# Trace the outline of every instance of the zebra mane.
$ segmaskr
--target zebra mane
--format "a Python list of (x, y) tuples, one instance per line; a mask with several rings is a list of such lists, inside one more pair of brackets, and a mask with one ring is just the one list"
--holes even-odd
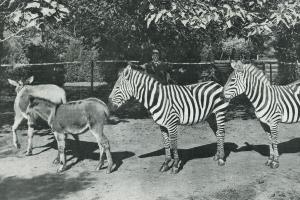
[(259, 69), (255, 66), (252, 64), (245, 64), (244, 67), (249, 74), (254, 76), (255, 77), (259, 77), (257, 76), (262, 77), (259, 79), (263, 82), (265, 83), (263, 84), (270, 85), (271, 85), (270, 81), (268, 80), (263, 71)]
[(131, 68), (132, 72), (132, 74), (142, 74), (142, 76), (146, 76), (144, 77), (149, 78), (149, 82), (151, 80), (153, 80), (153, 83), (158, 82), (160, 85), (161, 83), (160, 82), (150, 75), (146, 73), (146, 72), (139, 69)]

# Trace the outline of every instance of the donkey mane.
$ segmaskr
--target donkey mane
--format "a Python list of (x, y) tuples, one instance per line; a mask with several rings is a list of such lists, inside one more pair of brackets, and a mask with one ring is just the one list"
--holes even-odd
[(61, 104), (55, 103), (53, 102), (48, 99), (46, 99), (44, 98), (31, 95), (30, 95), (29, 99), (33, 98), (32, 99), (34, 100), (37, 99), (37, 100), (42, 101), (48, 104), (52, 105), (56, 105), (57, 106)]

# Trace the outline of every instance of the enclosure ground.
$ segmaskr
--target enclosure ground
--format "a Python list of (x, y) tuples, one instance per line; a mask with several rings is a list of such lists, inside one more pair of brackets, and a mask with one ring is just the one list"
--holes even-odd
[[(131, 199), (135, 200), (146, 199), (169, 200), (173, 199), (236, 200), (268, 199), (281, 200), (300, 200), (300, 143), (299, 132), (300, 124), (287, 125), (281, 123), (279, 137), (280, 141), (279, 148), (281, 155), (279, 169), (270, 169), (264, 165), (268, 154), (267, 137), (256, 119), (243, 120), (239, 118), (226, 123), (226, 141), (225, 148), (228, 156), (225, 166), (221, 167), (212, 159), (216, 149), (215, 138), (207, 123), (202, 123), (192, 126), (180, 126), (179, 131), (179, 139), (180, 155), (183, 161), (183, 168), (178, 174), (162, 173), (158, 171), (164, 159), (161, 136), (158, 126), (150, 119), (129, 119), (116, 125), (106, 125), (105, 132), (110, 141), (113, 158), (117, 165), (117, 169), (111, 174), (106, 174), (105, 170), (94, 171), (98, 160), (97, 145), (92, 135), (88, 133), (81, 136), (80, 150), (84, 158), (81, 162), (76, 162), (78, 156), (77, 147), (72, 139), (67, 139), (68, 151), (67, 164), (71, 167), (62, 174), (56, 174), (57, 166), (51, 164), (57, 152), (53, 136), (46, 130), (40, 130), (34, 138), (34, 145), (33, 156), (28, 157), (24, 155), (27, 137), (24, 125), (19, 132), (22, 147), (19, 151), (12, 147), (10, 127), (12, 120), (1, 124), (0, 141), (0, 200), (27, 199), (35, 200), (66, 199), (77, 199), (94, 200), (99, 199), (120, 200)], [(4, 119), (12, 119), (12, 116), (8, 114)]]

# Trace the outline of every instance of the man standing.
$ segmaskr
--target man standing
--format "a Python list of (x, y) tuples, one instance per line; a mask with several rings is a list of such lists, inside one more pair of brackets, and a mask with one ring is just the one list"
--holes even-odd
[(152, 61), (148, 63), (141, 65), (141, 68), (143, 68), (147, 74), (148, 74), (154, 78), (161, 83), (165, 85), (174, 83), (171, 79), (170, 74), (171, 70), (169, 66), (159, 61), (159, 51), (156, 49), (154, 49), (152, 53)]

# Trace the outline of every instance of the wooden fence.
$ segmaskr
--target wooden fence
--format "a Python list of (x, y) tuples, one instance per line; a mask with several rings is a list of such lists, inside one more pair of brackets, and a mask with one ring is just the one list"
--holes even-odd
[[(18, 68), (28, 67), (35, 68), (38, 72), (32, 70), (33, 73), (43, 74), (42, 76), (49, 76), (49, 69), (47, 72), (47, 68), (51, 68), (52, 71), (56, 71), (55, 75), (62, 75), (67, 72), (61, 69), (71, 65), (77, 66), (81, 66), (83, 63), (76, 61), (74, 62), (69, 62), (49, 63), (27, 64), (20, 64), (8, 65), (6, 64), (0, 65), (2, 67), (17, 69)], [(183, 63), (185, 62), (176, 63), (174, 62), (163, 62), (172, 66), (173, 66), (173, 69), (185, 67), (191, 68), (196, 67), (198, 69), (212, 66), (218, 71), (222, 74), (224, 74), (224, 79), (227, 79), (227, 75), (230, 73), (231, 69), (230, 64), (230, 60), (216, 60), (212, 62)], [(103, 60), (101, 61), (92, 61), (88, 63), (89, 69), (86, 69), (85, 73), (89, 73), (89, 80), (85, 80), (85, 86), (89, 85), (91, 94), (93, 94), (94, 88), (95, 86), (99, 85), (99, 80), (95, 80), (95, 70), (98, 69), (106, 64), (111, 63), (117, 64), (120, 66), (126, 66), (126, 63), (131, 62), (139, 65), (139, 61), (119, 60)], [(276, 60), (252, 60), (253, 63), (259, 68), (264, 71), (269, 80), (273, 83), (276, 78), (278, 74), (278, 70), (279, 62)], [(72, 85), (77, 86), (76, 83), (71, 83), (69, 82), (64, 84), (69, 87), (72, 87)], [(294, 63), (285, 63), (288, 64), (296, 64)], [(54, 82), (56, 80), (54, 77)]]

